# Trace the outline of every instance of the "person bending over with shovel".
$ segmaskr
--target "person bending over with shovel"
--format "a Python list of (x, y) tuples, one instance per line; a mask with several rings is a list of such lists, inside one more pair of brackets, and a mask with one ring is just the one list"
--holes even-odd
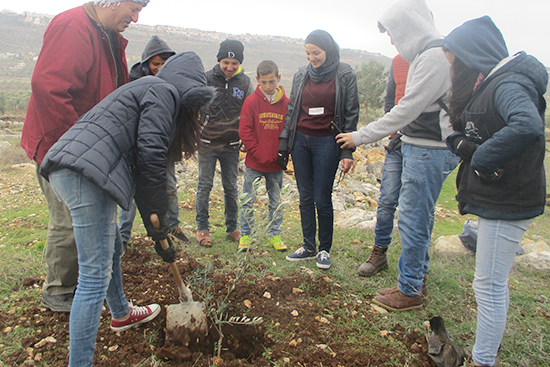
[[(103, 303), (106, 298), (112, 316), (111, 330), (119, 332), (153, 319), (160, 313), (158, 303), (139, 308), (127, 302), (123, 289), (120, 259), (122, 251), (122, 242), (116, 223), (117, 205), (127, 210), (134, 196), (148, 234), (155, 242), (155, 249), (165, 262), (175, 262), (175, 250), (167, 235), (169, 229), (166, 192), (166, 168), (168, 159), (181, 158), (183, 151), (188, 158), (196, 151), (199, 142), (200, 108), (210, 102), (213, 96), (213, 88), (206, 86), (206, 78), (200, 58), (194, 52), (185, 52), (171, 57), (155, 77), (145, 77), (118, 88), (77, 121), (48, 152), (41, 166), (41, 174), (50, 182), (55, 194), (70, 208), (78, 253), (79, 273), (78, 284), (70, 315), (70, 347), (69, 366), (92, 366), (95, 344)], [(167, 239), (169, 247), (163, 250), (160, 243)]]

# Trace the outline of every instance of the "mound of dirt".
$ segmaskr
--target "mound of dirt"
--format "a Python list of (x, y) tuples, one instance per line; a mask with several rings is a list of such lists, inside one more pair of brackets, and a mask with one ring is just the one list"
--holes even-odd
[[(381, 316), (370, 312), (369, 299), (351, 302), (339, 286), (328, 277), (315, 276), (299, 271), (283, 278), (270, 275), (260, 278), (244, 275), (235, 283), (239, 268), (229, 272), (220, 270), (224, 264), (214, 261), (214, 271), (207, 272), (196, 260), (183, 255), (177, 263), (182, 277), (207, 290), (208, 299), (203, 299), (196, 293), (194, 298), (203, 301), (214, 311), (210, 313), (208, 334), (191, 341), (187, 347), (165, 342), (166, 306), (180, 302), (168, 265), (160, 262), (158, 256), (151, 252), (151, 243), (143, 237), (137, 237), (123, 258), (123, 278), (127, 296), (137, 305), (159, 303), (162, 307), (161, 313), (154, 321), (120, 333), (114, 333), (109, 329), (110, 315), (106, 308), (102, 314), (96, 345), (94, 366), (156, 366), (153, 356), (173, 366), (205, 367), (214, 365), (219, 367), (240, 366), (269, 366), (275, 361), (283, 361), (290, 366), (379, 366), (391, 361), (391, 365), (433, 366), (427, 355), (427, 338), (415, 331), (408, 331), (397, 324), (391, 332), (393, 337), (401, 341), (404, 349), (397, 351), (380, 342), (367, 343), (345, 338), (346, 332), (339, 321), (343, 317), (354, 317), (359, 314), (368, 321)], [(0, 314), (0, 324), (6, 330), (30, 328), (34, 335), (23, 339), (21, 347), (9, 356), (5, 363), (10, 366), (33, 365), (54, 367), (67, 365), (69, 337), (68, 322), (69, 314), (52, 312), (41, 307), (33, 297), (10, 300), (10, 312)], [(247, 325), (227, 323), (228, 317), (244, 315), (249, 318), (262, 317), (264, 322), (259, 325)], [(41, 279), (29, 278), (23, 283), (27, 288), (40, 286)], [(220, 339), (222, 347), (219, 358), (215, 351)], [(224, 307), (224, 314), (216, 314), (215, 310)]]

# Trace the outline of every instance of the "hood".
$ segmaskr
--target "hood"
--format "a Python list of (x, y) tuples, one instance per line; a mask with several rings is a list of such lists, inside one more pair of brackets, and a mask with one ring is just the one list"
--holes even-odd
[(433, 16), (426, 3), (425, 0), (400, 0), (389, 8), (380, 18), (379, 22), (388, 33), (397, 49), (398, 53), (406, 60), (411, 63), (414, 59), (429, 43), (442, 37), (435, 27)]
[(485, 77), (502, 60), (509, 56), (506, 44), (500, 31), (493, 22), (490, 17), (486, 16), (480, 18), (471, 20), (466, 22), (452, 31), (443, 41), (443, 46), (450, 51), (468, 67), (481, 72)]
[(175, 86), (179, 93), (183, 106), (189, 109), (193, 109), (193, 104), (196, 103), (191, 96), (197, 92), (201, 92), (203, 97), (211, 99), (215, 90), (213, 87), (207, 87), (207, 81), (201, 59), (195, 52), (190, 51), (177, 54), (168, 59), (159, 71), (156, 77), (158, 77)]
[(515, 79), (516, 82), (522, 84), (527, 88), (531, 88), (533, 84), (539, 94), (544, 95), (546, 92), (548, 84), (548, 73), (545, 66), (533, 56), (529, 55), (522, 51), (501, 61), (489, 74), (489, 76), (485, 79), (489, 79), (507, 72), (514, 72), (525, 76), (529, 79)]
[(141, 63), (144, 66), (146, 66), (146, 62), (152, 57), (160, 54), (167, 53), (171, 56), (176, 53), (170, 48), (166, 42), (156, 35), (153, 35), (146, 45), (144, 50), (142, 54)]

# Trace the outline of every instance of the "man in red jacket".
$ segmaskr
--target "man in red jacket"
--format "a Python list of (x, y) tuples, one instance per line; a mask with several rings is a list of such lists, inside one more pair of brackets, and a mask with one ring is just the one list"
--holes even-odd
[(36, 162), (38, 181), (47, 201), (50, 215), (46, 249), (46, 259), (47, 279), (44, 283), (41, 304), (55, 312), (66, 312), (70, 310), (78, 276), (77, 254), (69, 209), (56, 197), (49, 184), (38, 172), (41, 162), (49, 149), (80, 117), (111, 92), (129, 80), (125, 51), (128, 42), (120, 34), (133, 22), (137, 22), (139, 13), (149, 0), (97, 0), (56, 15), (45, 31), (43, 45), (31, 81), (32, 91), (23, 128), (21, 143), (29, 158)]
[(269, 242), (277, 251), (286, 251), (286, 246), (280, 238), (280, 226), (283, 220), (282, 210), (280, 200), (280, 191), (282, 186), (283, 172), (277, 163), (277, 158), (279, 142), (278, 138), (284, 124), (288, 101), (283, 87), (278, 85), (280, 78), (277, 66), (273, 61), (265, 60), (258, 65), (256, 78), (258, 85), (254, 93), (246, 98), (241, 111), (239, 127), (239, 136), (247, 152), (245, 161), (246, 171), (243, 186), (241, 217), (241, 227), (242, 235), (239, 241), (239, 251), (246, 251), (251, 243), (251, 237), (254, 223), (253, 208), (257, 183), (264, 176), (269, 199), (268, 232)]

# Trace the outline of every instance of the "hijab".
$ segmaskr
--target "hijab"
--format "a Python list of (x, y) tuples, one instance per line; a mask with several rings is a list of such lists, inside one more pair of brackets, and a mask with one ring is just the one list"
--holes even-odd
[(330, 34), (323, 30), (315, 30), (308, 35), (305, 41), (306, 44), (313, 44), (326, 52), (326, 61), (320, 67), (315, 68), (310, 62), (307, 67), (308, 74), (314, 83), (330, 82), (335, 77), (338, 66), (340, 62), (339, 47)]

